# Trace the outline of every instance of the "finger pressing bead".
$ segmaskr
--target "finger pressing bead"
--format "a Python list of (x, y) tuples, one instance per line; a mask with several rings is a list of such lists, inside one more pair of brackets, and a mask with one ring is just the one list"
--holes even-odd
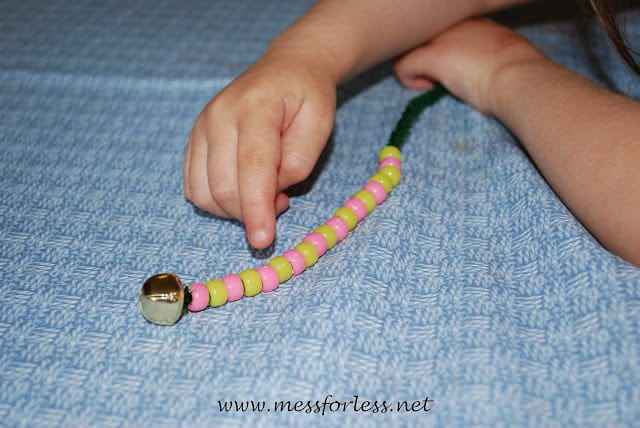
[(262, 281), (260, 276), (255, 269), (249, 269), (242, 271), (239, 275), (242, 281), (244, 289), (244, 296), (250, 297), (259, 294), (262, 290)]
[(223, 306), (226, 302), (239, 300), (244, 296), (253, 296), (263, 291), (273, 291), (294, 275), (298, 275), (317, 262), (319, 257), (323, 255), (338, 242), (344, 240), (352, 229), (379, 205), (384, 202), (388, 194), (402, 180), (402, 156), (400, 148), (407, 138), (410, 129), (421, 111), (439, 99), (447, 91), (439, 84), (434, 90), (411, 100), (391, 135), (388, 144), (379, 153), (379, 170), (372, 176), (364, 187), (340, 207), (328, 221), (304, 237), (303, 241), (294, 248), (270, 260), (263, 266), (209, 281), (205, 284), (195, 283), (184, 289), (179, 278), (172, 274), (162, 274), (151, 277), (143, 284), (140, 294), (140, 306), (144, 317), (154, 323), (168, 325), (175, 323), (180, 317), (185, 306), (192, 311), (200, 311), (208, 306)]
[(209, 306), (214, 307), (218, 307), (223, 305), (227, 303), (228, 299), (228, 291), (226, 286), (224, 282), (220, 279), (215, 279), (206, 282), (206, 286), (208, 290), (209, 294)]

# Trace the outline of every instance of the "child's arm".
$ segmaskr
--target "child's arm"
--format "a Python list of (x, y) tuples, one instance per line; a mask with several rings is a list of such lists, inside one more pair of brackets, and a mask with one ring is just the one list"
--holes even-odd
[(273, 241), (275, 234), (275, 215), (288, 208), (288, 198), (283, 192), (287, 187), (304, 179), (310, 174), (331, 132), (335, 113), (335, 91), (338, 83), (372, 65), (416, 46), (451, 25), (467, 17), (495, 10), (524, 0), (403, 0), (326, 0), (318, 3), (304, 16), (275, 39), (261, 58), (212, 100), (197, 118), (190, 136), (184, 166), (184, 189), (186, 197), (199, 207), (217, 215), (236, 218), (245, 222), (249, 243), (256, 248), (264, 248)]
[(426, 78), (440, 81), (455, 94), (485, 113), (495, 116), (517, 135), (547, 180), (570, 210), (607, 249), (640, 267), (640, 103), (602, 88), (578, 74), (552, 61), (520, 36), (508, 29), (486, 20), (475, 20), (463, 23), (447, 31), (428, 45), (410, 53), (396, 63), (396, 71), (401, 81), (409, 86), (418, 86)]

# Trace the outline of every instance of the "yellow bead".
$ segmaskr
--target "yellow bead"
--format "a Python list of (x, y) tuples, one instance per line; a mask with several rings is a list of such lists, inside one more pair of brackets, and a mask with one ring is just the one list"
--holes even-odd
[(317, 262), (319, 257), (318, 252), (315, 246), (308, 242), (302, 242), (294, 248), (299, 251), (303, 256), (305, 260), (307, 268), (313, 265)]
[(262, 280), (258, 272), (254, 269), (243, 270), (239, 275), (242, 281), (244, 289), (244, 295), (248, 297), (254, 296), (258, 294), (262, 291)]
[(339, 217), (347, 223), (349, 230), (354, 229), (358, 222), (357, 214), (351, 209), (347, 207), (343, 206), (337, 210), (334, 214), (335, 217)]
[(336, 232), (330, 225), (323, 224), (314, 230), (324, 237), (327, 242), (328, 250), (334, 247), (338, 241), (338, 237)]
[(401, 171), (397, 168), (393, 166), (387, 165), (380, 169), (379, 172), (385, 175), (390, 179), (392, 186), (393, 187), (397, 186), (401, 179)]
[(370, 192), (366, 190), (361, 190), (354, 195), (354, 198), (356, 198), (360, 200), (365, 204), (367, 211), (367, 213), (371, 213), (375, 208), (377, 205), (374, 195)]
[(205, 283), (207, 290), (208, 288), (210, 298), (209, 302), (209, 306), (214, 307), (218, 307), (223, 305), (227, 302), (228, 298), (228, 292), (227, 288), (221, 279), (215, 279), (209, 281)]
[(276, 270), (280, 283), (284, 282), (291, 278), (293, 274), (293, 269), (289, 261), (285, 257), (281, 256), (277, 256), (272, 259), (267, 263)]
[(402, 161), (402, 155), (400, 151), (397, 147), (388, 145), (384, 147), (383, 147), (379, 155), (379, 160), (381, 161), (388, 157), (393, 157), (401, 161)]
[(374, 181), (379, 183), (382, 184), (387, 192), (388, 194), (392, 189), (393, 187), (391, 179), (386, 175), (380, 172), (378, 172), (372, 176), (369, 181)]

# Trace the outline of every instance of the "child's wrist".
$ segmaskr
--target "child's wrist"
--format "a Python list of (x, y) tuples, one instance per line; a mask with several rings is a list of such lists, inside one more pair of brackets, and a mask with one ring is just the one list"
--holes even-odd
[(488, 102), (486, 113), (493, 116), (500, 118), (513, 102), (525, 96), (521, 91), (523, 81), (526, 87), (534, 86), (538, 76), (545, 76), (549, 67), (554, 65), (552, 60), (535, 50), (535, 53), (528, 57), (522, 57), (517, 60), (508, 62), (501, 65), (494, 70), (487, 82), (486, 93)]
[(275, 38), (265, 52), (263, 56), (272, 56), (296, 63), (311, 69), (329, 79), (336, 85), (346, 78), (349, 74), (352, 66), (349, 62), (351, 56), (338, 52), (332, 47), (330, 42), (309, 34), (303, 36), (292, 30), (283, 33)]

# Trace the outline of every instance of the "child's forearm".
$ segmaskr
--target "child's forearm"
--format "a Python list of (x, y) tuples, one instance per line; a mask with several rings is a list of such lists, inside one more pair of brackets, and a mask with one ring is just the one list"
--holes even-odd
[(602, 244), (613, 252), (640, 266), (640, 103), (606, 90), (574, 72), (545, 58), (509, 66), (497, 74), (492, 83), (492, 113), (517, 135), (543, 174), (562, 200)]
[(338, 83), (380, 62), (397, 55), (430, 39), (435, 35), (453, 24), (471, 16), (487, 13), (516, 4), (526, 2), (527, 0), (407, 0), (400, 1), (385, 0), (325, 0), (319, 2), (304, 16), (276, 38), (266, 53), (282, 50), (287, 56), (293, 51), (297, 56), (306, 57), (316, 61)]

